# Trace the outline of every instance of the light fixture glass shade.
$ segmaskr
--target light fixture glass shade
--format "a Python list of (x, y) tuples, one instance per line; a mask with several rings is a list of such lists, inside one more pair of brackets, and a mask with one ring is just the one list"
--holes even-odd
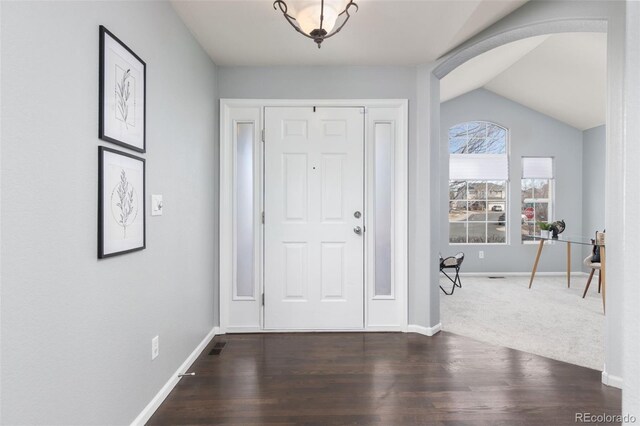
[[(316, 0), (311, 4), (303, 6), (296, 15), (296, 19), (301, 28), (306, 34), (310, 34), (314, 30), (320, 28), (321, 4)], [(324, 5), (324, 12), (323, 29), (329, 34), (335, 26), (339, 13), (343, 10), (346, 4), (345, 0), (325, 0)]]
[(358, 10), (358, 6), (354, 0), (298, 0), (294, 2), (295, 6), (290, 7), (284, 0), (274, 0), (273, 8), (282, 12), (288, 23), (297, 31), (301, 34), (313, 40), (319, 48), (324, 40), (331, 37), (339, 32), (349, 20), (350, 14)]

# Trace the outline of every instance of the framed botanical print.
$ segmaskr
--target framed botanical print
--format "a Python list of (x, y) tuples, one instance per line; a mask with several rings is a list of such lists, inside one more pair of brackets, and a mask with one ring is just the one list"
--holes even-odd
[(126, 153), (100, 146), (99, 151), (99, 187), (98, 210), (98, 258), (105, 258), (144, 249), (146, 245), (145, 210), (145, 159)]
[(100, 26), (99, 87), (99, 138), (106, 141), (140, 152), (146, 152), (146, 63), (120, 40), (103, 26)]

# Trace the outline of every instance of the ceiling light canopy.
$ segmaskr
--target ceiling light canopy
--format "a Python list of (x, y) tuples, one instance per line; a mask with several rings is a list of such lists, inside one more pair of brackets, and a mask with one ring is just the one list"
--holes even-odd
[(297, 12), (289, 13), (287, 5), (284, 0), (276, 0), (273, 5), (275, 9), (279, 8), (285, 18), (294, 29), (303, 35), (314, 40), (320, 48), (323, 41), (339, 32), (350, 18), (350, 10), (353, 6), (357, 12), (358, 8), (357, 4), (352, 0), (330, 0), (310, 1), (304, 2)]

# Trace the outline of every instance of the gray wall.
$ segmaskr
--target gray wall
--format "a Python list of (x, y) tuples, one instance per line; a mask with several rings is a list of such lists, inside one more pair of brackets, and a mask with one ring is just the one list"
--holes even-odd
[[(441, 179), (443, 208), (441, 212), (441, 250), (444, 256), (460, 251), (465, 252), (464, 272), (530, 272), (536, 255), (537, 244), (522, 244), (520, 234), (521, 213), (520, 204), (521, 156), (554, 156), (555, 180), (555, 191), (553, 215), (555, 220), (564, 219), (567, 225), (566, 235), (582, 235), (582, 228), (582, 168), (582, 132), (568, 125), (484, 89), (479, 89), (441, 104)], [(456, 124), (474, 120), (491, 121), (509, 129), (509, 178), (508, 221), (509, 245), (449, 245), (447, 208), (448, 204), (448, 129)], [(542, 272), (566, 272), (566, 244), (557, 243), (545, 247), (538, 269)], [(572, 250), (572, 270), (581, 270), (582, 250)], [(479, 250), (484, 251), (484, 259), (479, 259)]]
[[(606, 128), (604, 125), (583, 131), (583, 147), (582, 196), (583, 226), (582, 235), (589, 236), (594, 236), (596, 231), (602, 231), (605, 227), (605, 210), (604, 206), (605, 194), (606, 139)], [(591, 247), (585, 247), (583, 254), (583, 258), (587, 256), (591, 251)], [(583, 269), (588, 272), (588, 268), (584, 267)]]
[[(214, 326), (217, 282), (216, 249), (217, 176), (215, 67), (166, 2), (3, 2), (1, 20), (2, 162), (1, 166), (2, 266), (2, 424), (129, 424)], [(165, 216), (147, 218), (147, 250), (99, 261), (96, 257), (97, 237), (97, 146), (101, 144), (97, 137), (98, 99), (98, 26), (103, 23), (147, 62), (147, 145), (147, 204), (152, 193), (164, 194)], [(151, 338), (160, 335), (160, 356), (151, 362)]]
[(289, 99), (342, 99), (361, 98), (366, 99), (389, 98), (410, 98), (410, 111), (414, 111), (411, 107), (411, 101), (415, 100), (416, 78), (414, 67), (308, 67), (218, 67), (219, 98)]
[(434, 64), (420, 65), (416, 70), (417, 82), (417, 115), (418, 119), (417, 127), (415, 149), (409, 159), (409, 180), (411, 189), (409, 197), (409, 223), (414, 225), (409, 229), (409, 280), (414, 290), (409, 301), (410, 323), (432, 328), (432, 333), (440, 324), (440, 298), (438, 260), (441, 227), (438, 220), (440, 208), (438, 201), (440, 197), (440, 143), (432, 141), (439, 141), (440, 107), (440, 83), (433, 74)]
[[(416, 193), (416, 177), (418, 173), (415, 160), (417, 151), (416, 122), (417, 73), (415, 67), (218, 67), (218, 76), (219, 98), (290, 99), (384, 99), (392, 98), (409, 100), (409, 194)], [(438, 311), (425, 309), (423, 300), (428, 284), (424, 277), (410, 272), (409, 281), (409, 324), (429, 325), (426, 314)], [(410, 247), (413, 242), (416, 228), (425, 223), (425, 218), (409, 215)], [(424, 263), (424, 259), (420, 258), (417, 262), (410, 259), (410, 270), (418, 262)], [(415, 209), (414, 199), (410, 196), (410, 209)], [(428, 195), (423, 192), (422, 197)]]

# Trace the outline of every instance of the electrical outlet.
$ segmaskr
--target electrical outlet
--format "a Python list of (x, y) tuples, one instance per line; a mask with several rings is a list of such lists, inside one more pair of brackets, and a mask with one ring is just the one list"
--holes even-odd
[(159, 336), (155, 336), (152, 340), (152, 360), (153, 360), (158, 357), (159, 353)]
[(479, 251), (479, 257), (480, 259), (484, 259), (484, 251)]

